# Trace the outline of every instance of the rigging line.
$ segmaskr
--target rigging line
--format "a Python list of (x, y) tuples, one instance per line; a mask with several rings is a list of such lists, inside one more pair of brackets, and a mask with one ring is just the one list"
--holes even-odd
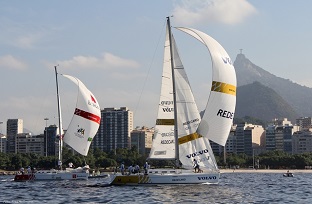
[(144, 90), (147, 82), (147, 80), (149, 76), (150, 71), (155, 58), (156, 52), (158, 49), (162, 35), (163, 31), (165, 27), (166, 23), (163, 24), (163, 30), (162, 28), (161, 33), (158, 40), (155, 51), (154, 52), (152, 58), (152, 60), (149, 66), (148, 71), (145, 78), (142, 89), (139, 96), (138, 102), (136, 106), (134, 112), (133, 110), (133, 114), (136, 113), (137, 110), (141, 100), (143, 93)]

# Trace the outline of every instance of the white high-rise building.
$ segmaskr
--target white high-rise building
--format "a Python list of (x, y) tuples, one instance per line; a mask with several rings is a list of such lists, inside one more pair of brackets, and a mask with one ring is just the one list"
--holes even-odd
[(16, 135), (16, 152), (21, 153), (34, 153), (44, 156), (44, 134), (32, 136), (31, 133), (21, 133)]
[(114, 152), (118, 148), (130, 148), (130, 136), (133, 129), (133, 112), (126, 107), (121, 107), (120, 109), (114, 108), (104, 108), (101, 112), (101, 121), (99, 129), (91, 144), (91, 148), (98, 148), (104, 151), (108, 152), (113, 150)]
[(23, 120), (21, 119), (8, 119), (7, 122), (7, 153), (17, 153), (16, 150), (15, 144), (16, 142), (16, 138), (17, 134), (22, 133), (23, 133)]

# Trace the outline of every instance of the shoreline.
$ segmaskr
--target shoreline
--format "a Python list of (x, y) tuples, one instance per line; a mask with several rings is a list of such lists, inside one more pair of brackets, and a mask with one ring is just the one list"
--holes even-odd
[(220, 169), (220, 173), (222, 174), (223, 173), (285, 173), (289, 170), (290, 173), (312, 173), (312, 169), (234, 169)]
[[(281, 174), (287, 173), (288, 170), (289, 170), (290, 173), (311, 173), (312, 175), (312, 169), (223, 169), (219, 169), (221, 174), (228, 173), (277, 173)], [(14, 175), (18, 173), (18, 171), (12, 171), (0, 170), (0, 175)]]

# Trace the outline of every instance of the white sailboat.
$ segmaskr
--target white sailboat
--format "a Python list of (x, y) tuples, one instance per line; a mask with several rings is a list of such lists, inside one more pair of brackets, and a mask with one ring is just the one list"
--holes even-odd
[[(122, 175), (116, 174), (112, 177), (112, 184), (120, 185), (129, 184), (187, 184), (210, 183), (218, 183), (220, 175), (215, 158), (210, 145), (209, 139), (224, 146), (228, 137), (234, 115), (236, 99), (236, 77), (235, 70), (228, 55), (222, 46), (212, 38), (206, 34), (194, 29), (186, 28), (176, 28), (187, 33), (194, 37), (204, 44), (209, 49), (213, 65), (213, 79), (211, 91), (207, 104), (203, 118), (201, 119), (183, 66), (179, 56), (175, 41), (171, 32), (170, 21), (168, 16), (167, 21), (167, 28), (164, 52), (164, 60), (161, 93), (158, 113), (158, 117), (156, 121), (155, 132), (151, 151), (149, 159), (159, 159), (176, 160), (176, 166), (179, 166), (179, 160), (182, 164), (182, 168), (172, 169), (150, 169), (147, 175), (140, 174), (132, 175)], [(202, 172), (198, 173), (193, 172), (194, 159), (197, 161)]]
[[(57, 93), (58, 112), (59, 124), (58, 130), (59, 136), (59, 165), (62, 161), (62, 153), (63, 141), (70, 146), (75, 150), (82, 155), (86, 156), (88, 152), (91, 142), (97, 131), (98, 130), (101, 118), (100, 107), (95, 97), (78, 78), (72, 76), (60, 74), (67, 78), (77, 85), (78, 89), (78, 95), (75, 110), (69, 126), (63, 138), (61, 107), (59, 94), (58, 89), (58, 78), (57, 67), (55, 66), (56, 83)], [(88, 168), (86, 165), (85, 167), (71, 168), (67, 168), (64, 170), (55, 170), (57, 169), (39, 171), (31, 173), (25, 174), (17, 174), (14, 179), (16, 181), (41, 180), (75, 180), (88, 179), (89, 173)]]

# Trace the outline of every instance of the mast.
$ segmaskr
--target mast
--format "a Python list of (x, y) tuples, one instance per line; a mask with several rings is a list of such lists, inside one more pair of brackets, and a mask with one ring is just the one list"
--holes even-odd
[(171, 61), (172, 76), (173, 94), (174, 113), (174, 129), (175, 147), (175, 151), (176, 167), (179, 167), (179, 150), (178, 137), (177, 120), (177, 113), (176, 96), (175, 80), (174, 67), (173, 53), (172, 44), (172, 36), (170, 22), (170, 18), (168, 15), (167, 19), (167, 23), (169, 34), (170, 55)]
[(59, 95), (58, 84), (58, 79), (57, 66), (59, 65), (55, 66), (54, 65), (55, 70), (56, 82), (57, 100), (58, 110), (58, 114), (59, 130), (59, 142), (58, 155), (59, 153), (58, 158), (58, 164), (61, 164), (60, 167), (61, 171), (62, 170), (62, 149), (63, 145), (62, 130), (61, 111), (60, 99)]

